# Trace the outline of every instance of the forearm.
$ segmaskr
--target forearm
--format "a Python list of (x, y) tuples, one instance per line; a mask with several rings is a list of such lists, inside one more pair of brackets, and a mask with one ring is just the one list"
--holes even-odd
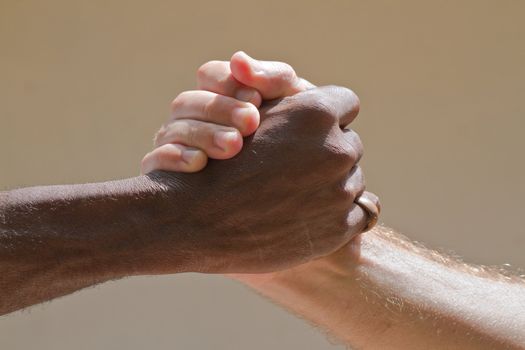
[(522, 282), (491, 274), (476, 268), (468, 267), (408, 242), (387, 229), (379, 228), (366, 234), (329, 258), (324, 258), (294, 269), (275, 274), (269, 279), (248, 280), (250, 285), (263, 294), (325, 329), (350, 346), (361, 349), (464, 349), (525, 348), (525, 286)]
[(142, 268), (140, 259), (147, 260), (143, 253), (148, 244), (148, 232), (155, 231), (155, 226), (148, 219), (148, 214), (158, 209), (154, 195), (157, 185), (145, 177), (95, 184), (34, 187), (0, 193), (0, 315), (76, 291), (82, 288), (109, 280), (140, 273)]

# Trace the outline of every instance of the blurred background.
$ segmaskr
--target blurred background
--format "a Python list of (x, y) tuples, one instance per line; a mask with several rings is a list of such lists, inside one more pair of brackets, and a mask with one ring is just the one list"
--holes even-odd
[[(517, 0), (485, 1), (248, 1), (142, 1), (0, 0), (0, 187), (5, 190), (22, 186), (103, 181), (138, 175), (140, 158), (151, 148), (153, 134), (168, 115), (169, 102), (181, 91), (195, 88), (195, 70), (210, 59), (227, 59), (237, 50), (243, 50), (257, 58), (289, 62), (304, 77), (317, 84), (340, 84), (354, 89), (361, 98), (362, 111), (354, 127), (361, 135), (367, 149), (363, 162), (369, 189), (381, 195), (384, 208), (382, 222), (431, 247), (462, 256), (468, 262), (492, 265), (510, 264), (511, 268), (525, 268), (523, 212), (525, 192), (525, 86), (525, 2)], [(342, 349), (329, 343), (317, 330), (239, 285), (220, 276), (188, 275), (134, 278), (105, 284), (0, 319), (0, 349)]]

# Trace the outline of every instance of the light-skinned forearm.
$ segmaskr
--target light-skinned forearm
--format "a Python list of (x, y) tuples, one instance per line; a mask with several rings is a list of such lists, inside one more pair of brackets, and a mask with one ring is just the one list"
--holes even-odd
[(386, 228), (377, 228), (360, 237), (333, 255), (286, 271), (257, 277), (241, 276), (241, 280), (273, 300), (326, 330), (352, 348), (364, 349), (525, 349), (525, 284), (517, 278), (511, 278), (488, 271), (484, 268), (468, 266), (416, 245)]

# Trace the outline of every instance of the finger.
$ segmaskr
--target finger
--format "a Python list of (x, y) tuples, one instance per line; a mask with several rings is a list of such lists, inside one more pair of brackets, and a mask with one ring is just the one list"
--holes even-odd
[(202, 151), (194, 148), (173, 144), (166, 144), (155, 149), (144, 157), (141, 164), (141, 173), (146, 174), (154, 170), (161, 170), (177, 172), (186, 172), (188, 173), (200, 171), (207, 165), (207, 155)]
[(235, 79), (245, 85), (254, 88), (259, 91), (262, 96), (263, 100), (275, 99), (293, 95), (299, 92), (315, 87), (314, 85), (303, 79), (299, 78), (293, 68), (289, 65), (283, 62), (267, 61), (260, 61), (252, 58), (242, 51), (238, 51), (232, 56), (230, 62), (231, 71)]
[(375, 194), (371, 192), (367, 191), (364, 192), (360, 195), (370, 200), (371, 202), (375, 204), (375, 205), (378, 209), (379, 212), (381, 212), (382, 208), (379, 197)]
[(323, 112), (324, 114), (333, 118), (341, 127), (345, 127), (353, 121), (359, 112), (360, 104), (359, 99), (355, 93), (351, 90), (343, 87), (333, 86), (326, 86), (308, 90), (291, 97), (292, 101), (304, 107)]
[(359, 162), (362, 157), (364, 153), (364, 147), (362, 143), (361, 139), (357, 133), (351, 129), (347, 128), (343, 129), (343, 137), (347, 145), (348, 145), (353, 148), (357, 157), (356, 158), (356, 163)]
[(242, 148), (243, 142), (242, 136), (237, 129), (211, 123), (188, 119), (176, 120), (163, 127), (157, 134), (155, 140), (155, 146), (158, 147), (167, 144), (179, 144), (200, 149), (210, 158), (219, 159), (228, 159), (239, 153)]
[(346, 180), (344, 184), (344, 190), (348, 197), (353, 201), (364, 193), (366, 185), (364, 175), (362, 170), (360, 166), (356, 165), (350, 171)]
[(234, 127), (240, 131), (243, 136), (251, 135), (258, 127), (260, 120), (259, 110), (253, 104), (237, 100), (237, 99), (221, 95), (207, 91), (187, 91), (178, 95), (172, 103), (172, 117), (174, 120), (183, 119), (191, 119), (198, 120)]
[(261, 106), (262, 98), (259, 92), (255, 89), (247, 86), (241, 83), (233, 77), (230, 67), (230, 61), (211, 61), (202, 65), (197, 72), (197, 83), (198, 89), (213, 92), (225, 96), (233, 97), (244, 102), (249, 102), (257, 107)]
[(347, 242), (351, 240), (364, 231), (368, 223), (368, 214), (362, 207), (355, 203), (351, 207), (347, 220), (348, 229), (345, 235), (346, 241)]
[[(356, 203), (355, 202), (348, 217), (348, 224), (352, 229), (347, 233), (351, 239), (363, 231), (367, 230), (367, 227), (372, 219), (369, 212), (364, 208)], [(378, 213), (382, 212), (381, 211), (381, 205), (378, 196), (368, 191), (364, 191), (360, 196), (365, 198), (371, 201), (377, 208)]]

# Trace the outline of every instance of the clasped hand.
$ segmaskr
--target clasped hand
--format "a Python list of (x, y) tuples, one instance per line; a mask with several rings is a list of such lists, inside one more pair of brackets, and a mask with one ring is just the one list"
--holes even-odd
[[(298, 77), (290, 66), (284, 63), (257, 61), (239, 51), (229, 62), (211, 61), (200, 67), (197, 77), (200, 90), (184, 92), (173, 100), (171, 117), (155, 136), (155, 149), (144, 157), (141, 170), (164, 187), (159, 214), (169, 213), (172, 205), (177, 227), (173, 228), (168, 217), (159, 218), (165, 225), (157, 225), (158, 244), (152, 247), (160, 264), (153, 268), (166, 273), (170, 265), (170, 242), (176, 242), (178, 251), (183, 253), (182, 261), (188, 261), (187, 271), (220, 273), (265, 272), (285, 269), (334, 252), (347, 243), (366, 226), (366, 214), (354, 201), (359, 195), (366, 195), (377, 201), (374, 195), (365, 192), (364, 178), (358, 163), (364, 151), (358, 135), (346, 127), (359, 113), (359, 99), (350, 89), (332, 86), (318, 88)], [(175, 233), (185, 239), (172, 239)], [(182, 201), (186, 206), (173, 205)]]

